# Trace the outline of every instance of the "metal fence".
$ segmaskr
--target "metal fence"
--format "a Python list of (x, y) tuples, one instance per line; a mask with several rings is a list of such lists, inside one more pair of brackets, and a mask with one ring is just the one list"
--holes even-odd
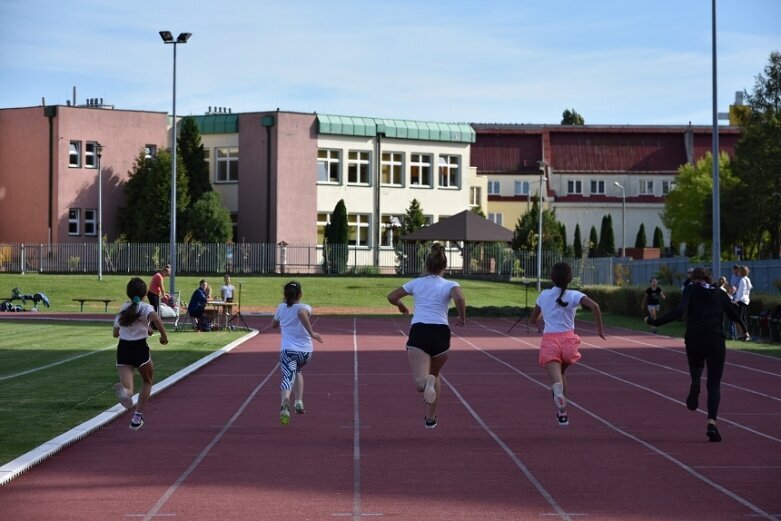
[[(177, 273), (208, 274), (238, 273), (247, 274), (365, 274), (413, 276), (423, 272), (428, 245), (409, 243), (375, 249), (362, 246), (338, 245), (325, 248), (321, 245), (286, 245), (257, 243), (219, 244), (177, 243)], [(679, 285), (686, 276), (687, 268), (692, 265), (685, 256), (648, 260), (636, 260), (612, 257), (594, 258), (574, 258), (551, 252), (542, 252), (542, 279), (547, 281), (552, 264), (562, 261), (569, 263), (578, 282), (584, 285), (645, 285), (651, 277), (666, 278), (667, 284)], [(18, 243), (0, 244), (0, 272), (74, 273), (98, 273), (98, 244), (92, 243)], [(521, 277), (536, 280), (538, 260), (535, 252), (513, 250), (502, 244), (492, 243), (471, 243), (460, 247), (454, 243), (447, 243), (448, 269), (450, 274), (502, 280)], [(154, 272), (169, 261), (170, 243), (105, 243), (103, 250), (103, 274), (120, 273), (137, 274)], [(743, 261), (749, 267), (755, 289), (771, 293), (779, 293), (774, 284), (781, 276), (781, 260)], [(732, 262), (724, 262), (721, 275), (730, 275)]]

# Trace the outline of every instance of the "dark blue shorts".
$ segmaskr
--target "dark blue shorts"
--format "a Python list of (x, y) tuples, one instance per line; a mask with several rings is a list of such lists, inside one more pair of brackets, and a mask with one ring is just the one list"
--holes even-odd
[(137, 368), (151, 361), (151, 357), (150, 350), (145, 339), (132, 341), (120, 339), (117, 349), (117, 355), (116, 362), (117, 366), (123, 365), (135, 367)]
[(451, 332), (448, 325), (440, 324), (432, 324), (416, 323), (411, 326), (407, 343), (407, 348), (416, 348), (423, 351), (432, 357), (438, 356), (448, 351), (450, 347)]

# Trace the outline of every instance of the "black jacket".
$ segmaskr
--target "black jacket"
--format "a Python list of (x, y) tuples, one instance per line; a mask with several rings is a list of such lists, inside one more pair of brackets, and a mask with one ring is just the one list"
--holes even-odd
[(738, 308), (724, 291), (718, 288), (697, 282), (684, 287), (681, 301), (677, 307), (671, 310), (660, 318), (654, 319), (648, 318), (647, 323), (652, 326), (660, 326), (681, 317), (686, 311), (687, 315), (687, 323), (685, 335), (685, 339), (689, 340), (711, 335), (725, 336), (723, 321), (723, 316), (725, 312), (731, 320), (741, 325), (744, 331), (748, 330), (745, 323), (740, 316)]

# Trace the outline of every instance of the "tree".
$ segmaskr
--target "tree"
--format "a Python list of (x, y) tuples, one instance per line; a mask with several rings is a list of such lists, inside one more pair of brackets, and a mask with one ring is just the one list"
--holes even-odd
[[(521, 216), (518, 220), (516, 224), (511, 245), (513, 249), (522, 249), (530, 251), (536, 251), (537, 249), (539, 214), (539, 201), (535, 200), (529, 212)], [(561, 234), (562, 230), (561, 225), (556, 219), (555, 210), (543, 210), (542, 217), (543, 231), (542, 229), (543, 237), (542, 249), (545, 251), (552, 251), (561, 252), (565, 241)]]
[[(154, 157), (147, 158), (142, 150), (137, 158), (125, 184), (126, 206), (118, 208), (118, 220), (120, 227), (120, 234), (130, 242), (168, 242), (170, 238), (170, 195), (172, 163), (170, 153), (161, 149)], [(182, 167), (177, 162), (177, 188), (176, 192), (177, 223), (185, 216), (190, 203), (187, 178)], [(177, 241), (181, 241), (185, 234), (183, 227), (177, 227)]]
[(403, 236), (411, 233), (425, 226), (426, 224), (426, 219), (421, 207), (420, 203), (417, 199), (413, 199), (410, 204), (409, 208), (406, 210), (401, 227), (401, 235)]
[[(418, 273), (423, 265), (418, 261), (425, 256), (425, 250), (422, 242), (416, 241), (412, 243), (404, 241), (398, 241), (396, 249), (396, 253), (398, 261), (397, 271), (401, 274), (412, 273)], [(413, 199), (405, 213), (400, 231), (402, 236), (407, 235), (425, 226), (426, 224), (426, 219), (421, 207), (420, 203), (417, 199)]]
[(603, 216), (600, 232), (600, 241), (598, 245), (598, 256), (615, 256), (615, 241), (612, 223), (612, 217), (610, 214)]
[(576, 258), (580, 258), (583, 252), (582, 245), (581, 233), (579, 223), (576, 226), (574, 233), (573, 244), (574, 255)]
[(635, 248), (645, 248), (647, 244), (646, 232), (645, 231), (644, 223), (641, 223), (636, 237), (635, 244)]
[(200, 199), (192, 205), (188, 214), (188, 220), (190, 228), (190, 237), (192, 241), (207, 243), (223, 243), (232, 239), (232, 223), (230, 214), (227, 209), (223, 206), (219, 196), (216, 192), (211, 191), (202, 195)]
[(652, 244), (653, 248), (657, 248), (661, 250), (664, 248), (664, 237), (662, 231), (657, 225), (654, 230), (653, 237), (653, 242)]
[(346, 271), (348, 256), (349, 232), (346, 207), (343, 199), (339, 200), (336, 205), (331, 216), (330, 224), (326, 225), (325, 230), (325, 253), (326, 273), (342, 273)]
[(726, 198), (731, 202), (722, 221), (730, 237), (737, 235), (744, 246), (744, 255), (777, 258), (781, 253), (781, 52), (775, 51), (770, 54), (769, 62), (761, 73), (756, 77), (753, 92), (745, 95), (750, 109), (744, 123), (740, 139), (735, 149), (734, 173), (739, 183)]
[(561, 124), (564, 125), (581, 125), (581, 126), (585, 124), (584, 118), (573, 108), (572, 110), (568, 109), (563, 112)]
[(590, 230), (589, 241), (589, 249), (588, 256), (593, 257), (597, 256), (598, 252), (598, 247), (599, 241), (596, 229), (593, 225)]
[(198, 201), (204, 193), (213, 191), (209, 176), (209, 167), (206, 161), (206, 153), (201, 141), (200, 131), (193, 117), (189, 116), (182, 119), (178, 124), (179, 134), (177, 141), (178, 153), (188, 179), (188, 185), (191, 202)]

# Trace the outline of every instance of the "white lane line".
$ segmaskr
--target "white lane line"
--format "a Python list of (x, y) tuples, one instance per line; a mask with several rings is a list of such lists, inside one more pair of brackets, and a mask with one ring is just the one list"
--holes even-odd
[(354, 468), (353, 479), (353, 509), (352, 516), (354, 521), (360, 521), (362, 514), (361, 487), (360, 433), (359, 395), (358, 368), (358, 349), (357, 326), (357, 316), (353, 320), (353, 403), (353, 464)]
[(84, 353), (67, 358), (45, 365), (33, 368), (23, 371), (0, 377), (0, 381), (8, 380), (14, 378), (43, 370), (73, 361), (84, 357), (93, 355), (107, 350), (116, 348), (116, 345), (111, 345), (97, 350)]
[(280, 363), (276, 363), (269, 374), (261, 381), (245, 400), (226, 424), (220, 431), (194, 460), (191, 464), (169, 488), (160, 498), (154, 506), (147, 513), (144, 518), (144, 521), (150, 521), (157, 516), (159, 511), (187, 478), (199, 465), (211, 450), (221, 439), (224, 435), (241, 415), (260, 390), (278, 369)]
[(458, 399), (470, 414), (486, 433), (494, 439), (494, 440), (511, 459), (528, 480), (555, 511), (557, 516), (565, 520), (571, 520), (570, 515), (562, 509), (553, 497), (536, 478), (533, 474), (514, 452), (483, 420), (450, 382), (448, 379), (442, 376), (442, 380)]
[[(751, 510), (757, 515), (766, 519), (773, 520), (777, 519), (773, 514), (766, 512), (743, 497), (710, 479), (682, 461), (648, 442), (624, 430), (598, 415), (568, 399), (568, 404), (576, 408), (617, 433), (643, 446), (657, 455), (661, 456), (691, 475)], [(521, 376), (547, 390), (549, 389), (548, 384), (538, 380), (505, 361), (479, 347), (465, 338), (458, 337), (478, 351), (508, 368)]]

